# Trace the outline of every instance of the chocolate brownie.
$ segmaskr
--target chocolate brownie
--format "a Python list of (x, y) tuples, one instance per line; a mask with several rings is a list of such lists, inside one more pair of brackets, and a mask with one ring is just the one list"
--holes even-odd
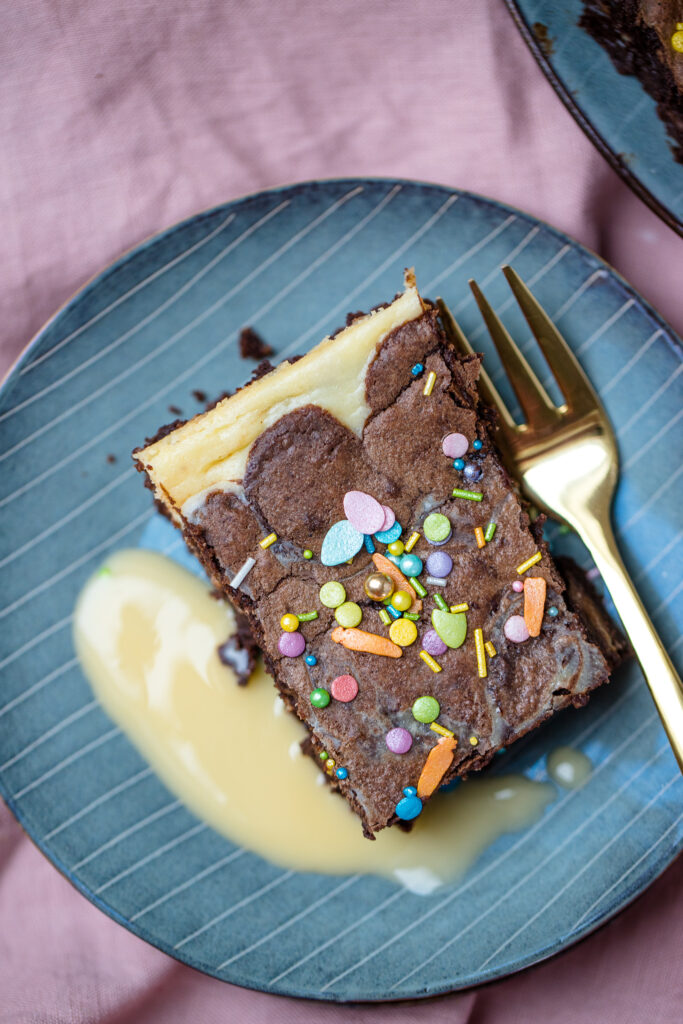
[(333, 782), (359, 816), (367, 837), (390, 824), (413, 819), (438, 786), (487, 764), (494, 754), (569, 704), (582, 705), (592, 689), (609, 679), (608, 661), (564, 596), (565, 584), (493, 448), (487, 427), (491, 413), (480, 404), (477, 387), (480, 359), (458, 355), (442, 331), (436, 309), (422, 299), (409, 275), (405, 291), (392, 304), (357, 319), (296, 362), (286, 363), (133, 455), (213, 581), (246, 615), (283, 699), (308, 727), (312, 744)]

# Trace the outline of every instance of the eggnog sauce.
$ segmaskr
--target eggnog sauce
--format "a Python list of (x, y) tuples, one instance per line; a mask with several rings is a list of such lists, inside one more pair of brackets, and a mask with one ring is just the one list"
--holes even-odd
[(168, 786), (197, 815), (233, 841), (286, 868), (331, 874), (369, 873), (389, 877), (416, 892), (427, 893), (464, 872), (486, 846), (503, 834), (519, 830), (538, 820), (555, 792), (552, 786), (517, 775), (474, 779), (429, 802), (409, 835), (394, 827), (381, 832), (374, 843), (363, 837), (359, 822), (341, 797), (329, 791), (317, 766), (299, 750), (306, 729), (282, 704), (271, 679), (259, 666), (246, 687), (237, 686), (233, 672), (220, 662), (216, 650), (235, 629), (232, 609), (211, 597), (207, 585), (166, 557), (144, 549), (121, 550), (86, 584), (76, 604), (74, 632), (77, 654), (99, 700)]

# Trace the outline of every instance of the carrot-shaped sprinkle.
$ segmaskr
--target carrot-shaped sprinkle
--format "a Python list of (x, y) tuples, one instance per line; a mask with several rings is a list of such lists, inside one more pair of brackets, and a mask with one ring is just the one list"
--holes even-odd
[(394, 563), (379, 553), (374, 553), (372, 558), (377, 570), (389, 576), (393, 581), (397, 590), (403, 590), (408, 592), (413, 598), (413, 602), (408, 610), (411, 612), (420, 612), (422, 609), (422, 603), (418, 598), (416, 591), (409, 581)]
[(381, 655), (393, 658), (398, 658), (402, 656), (402, 648), (385, 637), (356, 628), (350, 628), (336, 627), (332, 632), (331, 636), (332, 640), (350, 650)]
[(422, 799), (428, 797), (436, 790), (445, 774), (453, 761), (457, 740), (447, 736), (440, 739), (438, 743), (430, 750), (422, 770), (417, 787), (417, 796)]
[(546, 595), (546, 580), (541, 577), (527, 577), (524, 581), (524, 621), (531, 637), (537, 637), (540, 633), (543, 619)]

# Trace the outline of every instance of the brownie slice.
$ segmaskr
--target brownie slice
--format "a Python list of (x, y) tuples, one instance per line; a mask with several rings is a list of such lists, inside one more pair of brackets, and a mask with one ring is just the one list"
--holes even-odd
[(485, 766), (494, 754), (567, 705), (583, 705), (590, 690), (608, 680), (609, 665), (599, 646), (564, 598), (565, 584), (533, 527), (492, 445), (487, 428), (491, 415), (477, 397), (478, 358), (458, 356), (442, 331), (436, 310), (421, 298), (410, 275), (404, 292), (392, 303), (358, 319), (296, 362), (286, 364), (133, 454), (139, 466), (214, 582), (246, 615), (281, 695), (310, 730), (311, 745), (370, 837), (385, 826), (416, 817), (431, 793), (454, 777)]

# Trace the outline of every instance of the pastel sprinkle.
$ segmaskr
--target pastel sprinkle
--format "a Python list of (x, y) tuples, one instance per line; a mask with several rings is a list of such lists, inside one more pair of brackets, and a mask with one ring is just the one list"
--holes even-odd
[(421, 649), (419, 656), (432, 670), (435, 673), (441, 672), (442, 668), (427, 651)]
[(503, 627), (506, 638), (512, 642), (517, 643), (522, 643), (529, 639), (529, 632), (523, 617), (519, 615), (514, 615), (507, 619)]
[(381, 543), (388, 545), (393, 542), (398, 540), (402, 532), (401, 524), (396, 520), (388, 529), (375, 532), (375, 539)]
[(272, 532), (261, 540), (258, 545), (263, 549), (267, 549), (278, 540), (276, 532)]
[(354, 557), (364, 544), (364, 532), (356, 529), (347, 519), (336, 522), (327, 532), (323, 540), (320, 557), (322, 564), (328, 566), (333, 566), (341, 564)]
[(346, 591), (342, 584), (336, 581), (329, 581), (320, 588), (319, 594), (319, 598), (322, 604), (329, 608), (336, 608), (343, 604), (346, 599)]
[(404, 554), (399, 564), (400, 569), (408, 578), (419, 576), (423, 570), (423, 562), (417, 555), (411, 554)]
[(522, 581), (515, 580), (512, 584), (512, 589), (516, 592), (522, 592), (524, 588), (524, 585)]
[(430, 750), (422, 770), (417, 787), (417, 795), (421, 798), (427, 798), (437, 789), (453, 760), (457, 741), (452, 737), (445, 736), (441, 738), (435, 746)]
[(387, 638), (382, 636), (355, 628), (347, 628), (337, 627), (332, 631), (331, 638), (334, 642), (340, 644), (347, 649), (389, 657), (398, 658), (402, 656), (402, 649)]
[(478, 549), (480, 549), (484, 547), (486, 543), (485, 539), (484, 532), (481, 526), (477, 526), (474, 530), (475, 537)]
[(401, 618), (402, 613), (391, 605), (389, 605), (385, 610), (392, 620), (397, 620)]
[(299, 622), (305, 622), (312, 621), (318, 619), (318, 611), (312, 611), (296, 615)]
[(425, 695), (420, 697), (415, 700), (412, 706), (412, 713), (414, 718), (421, 723), (428, 724), (434, 721), (438, 718), (440, 711), (440, 706), (438, 701), (434, 697)]
[(397, 591), (391, 596), (390, 601), (392, 607), (401, 612), (407, 611), (410, 607), (412, 603), (412, 596), (405, 591), (401, 590)]
[(427, 377), (423, 390), (423, 396), (431, 396), (437, 377), (436, 373), (434, 371), (430, 371)]
[(299, 623), (298, 616), (290, 613), (287, 613), (282, 616), (280, 620), (280, 625), (283, 631), (289, 632), (293, 632), (298, 629)]
[(424, 370), (424, 366), (420, 363), (416, 363), (411, 369), (411, 374), (416, 377), (420, 375)]
[(485, 650), (489, 658), (493, 658), (497, 655), (497, 651), (492, 641), (487, 641), (484, 645)]
[(398, 540), (388, 543), (388, 549), (391, 554), (395, 556), (402, 556), (404, 552), (404, 545), (402, 541)]
[(392, 623), (389, 631), (390, 639), (402, 648), (407, 647), (413, 644), (417, 638), (417, 628), (414, 622), (401, 618)]
[(542, 555), (540, 551), (537, 551), (534, 555), (519, 565), (516, 570), (518, 574), (522, 574), (534, 565), (541, 561)]
[(549, 606), (547, 613), (549, 617), (554, 618), (559, 615), (559, 611), (556, 606)]
[(311, 667), (317, 665), (317, 659), (314, 655), (310, 654), (304, 658), (306, 664)]
[[(414, 598), (413, 605), (410, 610), (417, 612), (421, 611), (422, 604), (417, 598), (420, 588), (412, 584), (389, 559), (376, 552), (371, 558), (377, 570), (386, 574), (392, 579), (397, 589), (405, 590), (409, 593), (413, 594)], [(412, 581), (416, 583), (419, 581)]]
[(466, 601), (461, 603), (450, 606), (450, 613), (456, 613), (465, 612), (469, 610), (469, 605)]
[(411, 621), (419, 621), (420, 617), (418, 614), (412, 613), (407, 611), (403, 613), (403, 618), (407, 619)]
[(491, 520), (487, 526), (484, 536), (484, 538), (487, 543), (491, 541), (495, 534), (497, 528), (497, 524)]
[(319, 753), (319, 759), (325, 761), (328, 757), (328, 753), (324, 750)]
[(348, 776), (348, 771), (345, 767), (340, 767), (336, 769), (335, 774), (337, 778), (341, 780), (345, 780)]
[(418, 816), (422, 810), (422, 801), (418, 798), (414, 787), (407, 787), (403, 789), (404, 796), (396, 805), (395, 811), (397, 816), (402, 820), (412, 820)]
[(387, 626), (391, 624), (392, 620), (390, 615), (386, 609), (381, 609), (379, 613), (380, 620)]
[(470, 745), (475, 746), (479, 745), (479, 741), (477, 737), (473, 735), (472, 734), (469, 738)]
[(478, 670), (478, 674), (480, 678), (487, 678), (487, 673), (486, 654), (484, 646), (483, 636), (483, 632), (481, 628), (476, 628), (474, 631), (474, 636), (476, 653)]
[(413, 532), (405, 544), (404, 550), (409, 553), (413, 549), (420, 538), (419, 532)]
[(477, 439), (475, 441), (474, 439), (472, 446), (474, 450), (479, 451), (483, 447), (483, 443), (481, 440)]
[(416, 578), (411, 578), (411, 584), (413, 588), (421, 599), (427, 596), (427, 591), (420, 581)]
[(307, 560), (309, 560), (313, 558), (313, 551), (310, 549), (304, 549), (303, 554), (303, 558)]
[(376, 549), (372, 537), (369, 535), (364, 535), (364, 544), (365, 548), (370, 554), (374, 553)]
[(312, 706), (321, 709), (329, 705), (331, 697), (328, 691), (323, 688), (315, 688), (310, 695), (310, 702)]
[(483, 493), (457, 488), (452, 490), (452, 497), (461, 498), (481, 502), (483, 498)]
[(446, 600), (438, 593), (433, 595), (434, 602), (437, 604), (438, 608), (445, 612), (448, 612), (448, 606)]
[(461, 613), (453, 613), (447, 610), (436, 609), (432, 612), (431, 619), (432, 625), (443, 642), (451, 649), (457, 649), (464, 643), (467, 633), (467, 617)]
[(535, 637), (540, 635), (542, 625), (546, 596), (546, 580), (542, 577), (527, 577), (524, 581), (524, 608), (523, 615), (530, 637)]
[(438, 656), (445, 654), (448, 648), (435, 629), (430, 629), (422, 636), (422, 645), (424, 649), (428, 654)]
[(413, 737), (407, 729), (400, 727), (396, 727), (388, 731), (385, 737), (386, 746), (394, 753), (399, 754), (405, 754), (411, 749), (413, 741)]
[(469, 444), (467, 437), (461, 433), (455, 432), (447, 435), (443, 438), (442, 445), (443, 454), (452, 459), (456, 459), (465, 455), (468, 450)]
[(305, 649), (306, 644), (303, 635), (299, 632), (283, 632), (279, 638), (278, 649), (283, 656), (292, 658), (300, 656)]
[(396, 520), (395, 514), (391, 508), (385, 505), (381, 505), (384, 512), (384, 521), (381, 527), (381, 531), (385, 531), (391, 528), (394, 524)]
[(242, 566), (235, 575), (229, 582), (229, 586), (235, 589), (239, 588), (246, 577), (256, 563), (254, 557), (248, 557)]
[(373, 534), (383, 529), (385, 514), (383, 507), (375, 498), (365, 492), (353, 490), (345, 493), (343, 500), (344, 512), (348, 521), (359, 531), (364, 534)]
[(426, 563), (426, 567), (427, 571), (431, 576), (443, 579), (449, 575), (453, 568), (453, 560), (446, 552), (440, 551), (429, 553)]
[(453, 461), (453, 467), (458, 471), (463, 471), (465, 464), (464, 459), (458, 458)]
[(452, 530), (451, 524), (447, 517), (440, 513), (430, 513), (426, 518), (423, 525), (424, 534), (426, 539), (431, 543), (440, 543), (446, 541), (451, 534)]
[(436, 722), (430, 723), (430, 729), (436, 733), (442, 736), (447, 737), (453, 737), (454, 733), (450, 730), (442, 726)]
[(448, 584), (446, 579), (432, 576), (425, 577), (425, 581), (428, 585), (433, 586), (437, 586), (444, 587)]
[(344, 703), (348, 703), (354, 700), (358, 693), (359, 688), (358, 683), (352, 675), (344, 674), (335, 678), (330, 685), (330, 690), (333, 698), (338, 701)]
[(358, 625), (362, 619), (362, 611), (359, 605), (354, 602), (346, 601), (335, 609), (335, 617), (340, 626), (347, 628), (352, 628)]

